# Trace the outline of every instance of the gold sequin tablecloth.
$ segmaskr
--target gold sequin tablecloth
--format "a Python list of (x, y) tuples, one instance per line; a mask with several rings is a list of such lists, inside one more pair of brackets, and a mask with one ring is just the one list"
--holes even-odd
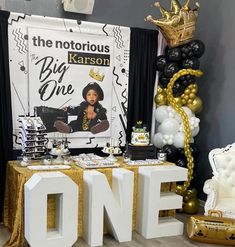
[[(22, 247), (27, 245), (27, 242), (24, 237), (24, 184), (29, 180), (31, 176), (40, 171), (34, 171), (30, 170), (26, 167), (19, 166), (17, 161), (9, 161), (7, 167), (6, 181), (5, 194), (4, 209), (3, 216), (3, 221), (4, 225), (10, 230), (11, 234), (9, 239), (4, 245), (4, 247)], [(73, 164), (70, 169), (66, 170), (58, 170), (70, 177), (79, 187), (79, 193), (78, 232), (78, 236), (81, 237), (83, 232), (83, 169)], [(119, 158), (120, 167), (125, 168), (134, 172), (134, 185), (133, 208), (133, 230), (137, 229), (136, 228), (136, 214), (137, 204), (138, 182), (138, 167), (129, 166), (122, 162), (122, 158)], [(55, 198), (49, 196), (48, 201), (48, 215), (47, 220), (48, 228), (53, 228), (55, 225)], [(112, 168), (102, 168), (96, 170), (105, 174), (110, 185), (112, 184)], [(172, 191), (175, 187), (175, 183), (167, 183), (162, 185), (162, 191)], [(161, 212), (161, 216), (167, 216), (175, 214), (175, 210), (167, 210)], [(57, 170), (53, 170), (52, 172)]]

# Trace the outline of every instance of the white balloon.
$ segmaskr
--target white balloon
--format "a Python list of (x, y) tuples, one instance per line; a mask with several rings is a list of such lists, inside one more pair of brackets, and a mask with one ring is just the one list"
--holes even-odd
[(175, 111), (173, 107), (172, 106), (168, 106), (167, 108), (168, 112), (170, 112), (174, 113)]
[(180, 132), (184, 132), (184, 127), (183, 123), (181, 123), (179, 129)]
[(186, 114), (187, 114), (188, 118), (194, 117), (195, 115), (188, 107), (184, 106), (182, 107)]
[(168, 118), (168, 115), (167, 106), (163, 105), (164, 106), (157, 107), (157, 109), (155, 111), (155, 117), (156, 121), (157, 121), (161, 123), (166, 119)]
[(173, 139), (169, 139), (168, 142), (169, 145), (172, 145), (173, 143)]
[(165, 120), (164, 120), (161, 125), (161, 133), (164, 134), (168, 135), (170, 134), (175, 135), (178, 131), (180, 126), (178, 122), (178, 121), (173, 118), (169, 118)]
[(176, 113), (174, 117), (179, 123), (182, 123), (182, 119), (180, 114), (177, 112)]
[(174, 136), (174, 140), (173, 145), (177, 148), (183, 148), (184, 146), (184, 142), (185, 136), (183, 132), (179, 132)]
[(154, 146), (156, 146), (158, 148), (162, 148), (164, 145), (162, 135), (161, 133), (156, 133), (153, 138), (153, 142)]
[(166, 134), (164, 136), (163, 134), (163, 139), (168, 140), (170, 136)]
[(157, 132), (160, 132), (161, 134), (162, 130), (162, 124), (160, 124), (157, 129)]
[(191, 131), (192, 137), (194, 137), (198, 134), (200, 129), (199, 126), (195, 128)]

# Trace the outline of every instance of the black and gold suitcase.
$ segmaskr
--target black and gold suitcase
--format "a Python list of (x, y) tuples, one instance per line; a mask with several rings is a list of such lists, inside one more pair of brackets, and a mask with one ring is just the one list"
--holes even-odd
[[(217, 211), (211, 210), (208, 212), (208, 216), (200, 215), (195, 215), (190, 217), (187, 224), (187, 229), (188, 237), (191, 239), (199, 242), (210, 243), (226, 245), (235, 245), (235, 219), (227, 218), (222, 217), (222, 211)], [(212, 215), (217, 215), (217, 217), (216, 217)]]

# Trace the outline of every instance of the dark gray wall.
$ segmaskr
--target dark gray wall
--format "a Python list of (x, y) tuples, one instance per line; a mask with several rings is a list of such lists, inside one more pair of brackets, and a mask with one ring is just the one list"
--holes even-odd
[[(235, 41), (235, 17), (234, 13), (235, 7), (235, 0), (200, 0), (201, 10), (198, 20), (196, 37), (204, 42), (206, 46), (206, 51), (204, 55), (201, 59), (201, 68), (204, 72), (204, 76), (198, 80), (199, 89), (199, 93), (204, 103), (204, 108), (202, 112), (199, 116), (201, 120), (200, 127), (201, 129), (196, 141), (200, 146), (201, 152), (198, 177), (198, 183), (199, 197), (205, 200), (205, 196), (202, 191), (203, 184), (206, 179), (211, 177), (211, 169), (208, 160), (208, 153), (211, 149), (224, 146), (231, 143), (235, 140), (235, 83), (234, 79), (235, 75)], [(113, 24), (127, 26), (154, 29), (154, 26), (145, 22), (144, 19), (148, 14), (159, 17), (159, 11), (150, 6), (155, 2), (150, 0), (96, 0), (93, 13), (92, 15), (85, 15), (68, 13), (63, 11), (62, 5), (60, 0), (33, 0), (29, 1), (23, 0), (6, 0), (6, 9), (10, 11), (57, 17), (67, 18)], [(166, 6), (170, 4), (170, 0), (161, 0), (162, 4)]]
[(42, 15), (54, 17), (59, 17), (71, 19), (77, 19), (79, 20), (96, 22), (113, 24), (125, 26), (138, 27), (146, 28), (150, 29), (154, 29), (153, 25), (146, 23), (143, 19), (149, 14), (159, 14), (155, 7), (151, 7), (155, 1), (145, 0), (95, 0), (94, 8), (92, 15), (88, 15), (73, 13), (65, 12), (63, 11), (62, 0), (6, 0), (6, 9), (12, 11), (38, 15)]
[(207, 0), (205, 1), (201, 1), (201, 11), (198, 22), (197, 29), (197, 38), (201, 39), (206, 44), (206, 51), (204, 55), (201, 59), (201, 67), (204, 72), (204, 76), (199, 81), (200, 94), (204, 104), (204, 109), (200, 116), (201, 122), (200, 128), (201, 128), (197, 141), (201, 148), (199, 182), (198, 186), (200, 189), (200, 197), (205, 199), (205, 196), (201, 190), (205, 179), (211, 177), (211, 169), (208, 160), (208, 152), (212, 149), (219, 147), (223, 147), (231, 143), (235, 142), (235, 127), (234, 123), (235, 117), (235, 36), (235, 17), (234, 13), (235, 7), (235, 0)]

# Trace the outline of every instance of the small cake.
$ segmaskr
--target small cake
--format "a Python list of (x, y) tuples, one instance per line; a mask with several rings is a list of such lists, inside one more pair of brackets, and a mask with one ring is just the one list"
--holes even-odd
[(103, 148), (103, 151), (110, 154), (120, 154), (121, 153), (121, 149), (119, 147), (115, 147), (107, 145), (107, 146)]
[(118, 154), (121, 153), (121, 149), (118, 147), (114, 147), (114, 154)]
[(145, 126), (144, 128), (141, 121), (138, 121), (136, 125), (137, 126), (132, 127), (133, 131), (131, 135), (131, 144), (135, 146), (145, 146), (149, 145), (150, 141), (150, 137), (149, 133), (146, 128)]

